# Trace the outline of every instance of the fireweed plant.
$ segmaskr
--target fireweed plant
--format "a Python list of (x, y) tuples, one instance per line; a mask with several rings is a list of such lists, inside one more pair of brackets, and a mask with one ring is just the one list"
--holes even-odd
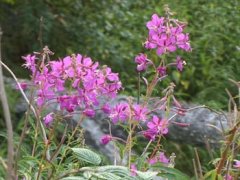
[[(75, 54), (56, 60), (50, 60), (50, 57), (53, 53), (46, 47), (41, 52), (30, 55), (24, 56), (25, 63), (24, 66), (30, 70), (32, 80), (30, 84), (23, 83), (18, 85), (22, 93), (23, 89), (30, 88), (30, 101), (26, 98), (29, 104), (29, 109), (26, 115), (26, 123), (29, 118), (29, 110), (32, 110), (36, 119), (36, 123), (31, 123), (34, 129), (33, 140), (33, 146), (31, 152), (32, 161), (30, 165), (26, 162), (23, 166), (19, 156), (27, 125), (25, 123), (16, 154), (16, 174), (19, 178), (48, 179), (66, 179), (75, 177), (75, 179), (152, 179), (157, 176), (164, 177), (170, 179), (189, 179), (188, 176), (174, 169), (175, 161), (175, 153), (169, 154), (163, 150), (161, 143), (161, 139), (169, 132), (168, 128), (169, 124), (173, 123), (183, 127), (190, 125), (173, 121), (177, 115), (184, 116), (188, 111), (196, 109), (184, 109), (177, 99), (174, 95), (175, 84), (172, 81), (162, 92), (163, 96), (158, 99), (151, 108), (149, 107), (154, 88), (166, 78), (171, 70), (176, 68), (179, 72), (183, 72), (186, 61), (176, 53), (180, 51), (189, 52), (192, 50), (190, 43), (189, 34), (185, 32), (187, 24), (176, 19), (172, 18), (172, 14), (166, 6), (164, 18), (153, 13), (151, 20), (147, 22), (148, 36), (144, 44), (144, 48), (157, 54), (159, 61), (152, 61), (147, 54), (140, 53), (135, 57), (136, 69), (141, 75), (148, 71), (154, 72), (153, 74), (142, 78), (146, 87), (146, 91), (144, 97), (136, 101), (129, 97), (127, 102), (120, 102), (113, 106), (107, 102), (117, 96), (118, 92), (122, 89), (122, 85), (117, 73), (112, 72), (111, 68), (104, 66), (100, 66), (98, 62), (94, 62), (91, 58), (80, 54)], [(82, 134), (80, 128), (82, 121), (87, 118), (93, 118), (97, 111), (103, 111), (113, 125), (121, 125), (128, 132), (128, 136), (126, 140), (114, 136), (110, 133), (105, 135), (101, 138), (101, 144), (106, 145), (111, 141), (117, 149), (117, 144), (123, 144), (123, 153), (121, 161), (113, 166), (104, 166), (101, 162), (101, 157), (94, 152), (84, 147), (84, 143), (80, 142)], [(217, 166), (215, 170), (208, 174), (215, 178), (229, 179), (233, 178), (234, 170), (240, 169), (240, 161), (231, 159), (234, 163), (232, 171), (224, 169), (226, 162), (230, 160), (225, 153)], [(141, 155), (137, 156), (133, 153), (132, 147), (137, 144), (138, 135), (144, 137), (148, 142)], [(69, 134), (66, 141), (66, 137), (68, 128), (66, 120), (75, 114), (79, 114), (80, 118), (76, 126)], [(59, 143), (54, 135), (60, 123), (66, 126)], [(234, 134), (228, 142), (232, 142), (235, 134), (240, 123), (233, 127)], [(49, 113), (49, 110), (52, 104), (56, 104), (60, 107)], [(153, 114), (158, 111), (165, 111), (161, 117)], [(42, 138), (42, 143), (38, 142), (40, 135)], [(76, 139), (76, 133), (80, 135)], [(105, 104), (101, 99), (105, 99)]]

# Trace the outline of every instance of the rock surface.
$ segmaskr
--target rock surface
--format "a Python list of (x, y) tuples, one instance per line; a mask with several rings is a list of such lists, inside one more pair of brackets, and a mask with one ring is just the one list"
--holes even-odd
[[(204, 145), (207, 141), (213, 146), (217, 147), (222, 139), (223, 138), (221, 133), (219, 130), (225, 129), (225, 130), (229, 127), (225, 113), (221, 115), (206, 108), (192, 108), (196, 105), (185, 105), (186, 108), (191, 108), (191, 111), (187, 112), (185, 116), (177, 116), (171, 120), (176, 122), (190, 124), (190, 125), (186, 127), (182, 127), (173, 123), (170, 123), (169, 130), (167, 137), (171, 140), (178, 141), (176, 142), (198, 145)], [(114, 156), (114, 146), (110, 143), (104, 146), (100, 144), (100, 138), (105, 134), (109, 134), (109, 124), (106, 118), (106, 115), (100, 111), (96, 113), (95, 118), (89, 119), (85, 119), (82, 124), (82, 126), (85, 130), (86, 134), (86, 143), (91, 146), (100, 151), (108, 157), (111, 161), (115, 161)], [(23, 115), (23, 114), (27, 108), (27, 105), (24, 99), (19, 99), (19, 101), (16, 105), (15, 110), (18, 115)], [(126, 135), (122, 129), (118, 126), (111, 125), (111, 130), (113, 135), (121, 138), (126, 139)], [(125, 96), (120, 96), (110, 101), (110, 104), (115, 104), (118, 102), (127, 100)], [(5, 78), (6, 83), (11, 85), (11, 87), (15, 88), (15, 82), (10, 78)], [(80, 115), (73, 115), (73, 121), (76, 122), (80, 119)], [(50, 111), (58, 109), (60, 108), (54, 103), (51, 107)], [(162, 116), (164, 112), (160, 111), (155, 114)], [(170, 113), (170, 117), (174, 114)], [(118, 161), (119, 156), (116, 160)]]

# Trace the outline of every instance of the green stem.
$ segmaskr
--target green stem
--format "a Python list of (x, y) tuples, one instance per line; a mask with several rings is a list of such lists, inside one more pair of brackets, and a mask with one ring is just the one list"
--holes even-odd
[[(14, 144), (13, 133), (13, 129), (12, 124), (10, 111), (8, 102), (7, 95), (5, 89), (3, 77), (2, 66), (2, 64), (0, 64), (0, 99), (2, 102), (3, 113), (6, 124), (7, 132), (7, 144), (8, 148), (7, 153), (7, 170), (6, 179), (13, 179), (15, 178), (14, 163)], [(0, 62), (2, 62), (1, 55), (1, 39), (2, 35), (1, 26), (0, 29)]]
[(147, 150), (151, 144), (152, 142), (152, 138), (148, 143), (146, 147), (145, 147), (143, 152), (140, 157), (144, 156)]
[(37, 139), (39, 126), (39, 122), (38, 120), (36, 126), (35, 130), (34, 139), (32, 151), (32, 155), (34, 158), (35, 153), (35, 149), (37, 144)]
[(131, 166), (131, 155), (132, 141), (132, 131), (131, 127), (132, 129), (131, 125), (132, 127), (131, 122), (130, 120), (129, 127), (130, 131), (129, 132), (129, 148), (128, 161), (129, 170)]
[[(68, 142), (66, 146), (67, 147), (69, 147), (70, 144), (72, 139), (77, 131), (78, 127), (79, 125), (80, 127), (80, 125), (84, 119), (85, 117), (86, 116), (82, 115), (75, 128), (73, 132), (68, 140)], [(60, 167), (62, 163), (64, 158), (65, 158), (67, 150), (69, 149), (67, 148), (65, 148), (61, 159), (58, 165), (58, 168)], [(58, 169), (56, 170), (58, 171)]]
[(156, 151), (160, 148), (161, 134), (158, 139), (157, 145), (155, 147), (151, 155), (150, 154), (150, 159), (154, 157), (154, 155), (158, 152)]
[(139, 105), (140, 101), (140, 71), (138, 74), (138, 93), (137, 102)]
[(216, 169), (217, 169), (217, 174), (220, 174), (223, 167), (224, 167), (225, 161), (226, 161), (228, 152), (233, 141), (235, 135), (240, 125), (240, 121), (239, 120), (237, 124), (236, 122), (236, 125), (230, 130), (230, 134), (228, 138), (226, 143), (226, 147), (223, 152), (221, 156), (221, 159)]
[(151, 97), (153, 90), (157, 83), (158, 78), (158, 74), (156, 71), (156, 73), (147, 90), (145, 99), (144, 104), (145, 106), (148, 102), (150, 97)]

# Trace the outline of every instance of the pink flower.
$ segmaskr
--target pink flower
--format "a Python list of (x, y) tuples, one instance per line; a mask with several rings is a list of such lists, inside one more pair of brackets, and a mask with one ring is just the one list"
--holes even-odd
[(152, 17), (151, 21), (147, 22), (147, 24), (146, 25), (149, 30), (153, 30), (157, 31), (160, 25), (161, 26), (162, 26), (164, 22), (164, 18), (162, 17), (160, 18), (157, 14), (153, 14)]
[(147, 65), (149, 61), (147, 60), (147, 56), (145, 54), (141, 53), (135, 57), (135, 63), (139, 64), (137, 66), (137, 71), (141, 72), (139, 71), (145, 71), (147, 67)]
[(159, 40), (158, 43), (157, 53), (159, 56), (167, 52), (173, 52), (177, 50), (175, 49), (177, 49), (175, 44), (173, 42), (172, 43), (170, 39), (165, 39), (167, 40)]
[(185, 64), (186, 66), (186, 62), (182, 60), (180, 56), (177, 56), (176, 61), (176, 65), (177, 69), (181, 72), (183, 70), (184, 66)]
[(230, 174), (226, 174), (224, 177), (224, 180), (233, 180), (233, 178)]
[(112, 136), (110, 135), (104, 135), (101, 139), (101, 143), (104, 145), (108, 144), (112, 139)]
[(95, 111), (92, 109), (85, 109), (83, 112), (83, 114), (91, 118), (93, 118), (95, 115)]
[(149, 140), (155, 140), (156, 134), (157, 136), (157, 131), (154, 129), (149, 129), (143, 132), (143, 136)]
[(157, 163), (158, 162), (158, 158), (156, 156), (150, 159), (148, 159), (148, 163), (151, 165), (153, 165)]
[(142, 107), (141, 105), (135, 104), (137, 105), (133, 105), (133, 119), (137, 121), (146, 121), (147, 117), (147, 112), (148, 112), (146, 107)]
[(118, 73), (112, 73), (111, 68), (107, 67), (104, 72), (106, 78), (110, 81), (119, 81)]
[(120, 103), (116, 105), (113, 109), (109, 116), (113, 123), (115, 124), (119, 121), (126, 121), (129, 117), (130, 110), (129, 109), (129, 105), (126, 103)]
[(168, 132), (168, 124), (167, 120), (158, 118), (155, 114), (152, 119), (152, 121), (148, 122), (147, 125), (148, 128), (157, 134), (167, 134)]
[(165, 155), (164, 152), (160, 152), (159, 155), (157, 152), (157, 155), (150, 159), (148, 161), (149, 164), (152, 165), (156, 164), (158, 162), (165, 164), (169, 164), (170, 161), (169, 160)]
[(161, 77), (165, 76), (167, 74), (167, 70), (166, 66), (160, 66), (162, 67), (158, 67), (157, 70), (160, 76)]
[(57, 77), (61, 77), (64, 72), (64, 63), (61, 61), (53, 61), (49, 62), (50, 65), (52, 70), (52, 74)]
[(17, 86), (16, 84), (16, 89), (19, 90), (20, 89), (19, 86), (23, 89), (21, 90), (26, 90), (28, 86), (28, 84), (23, 82), (21, 84), (20, 82)]
[(166, 164), (170, 163), (169, 162), (169, 160), (164, 154), (164, 152), (160, 152), (158, 159), (159, 159), (159, 162)]
[(104, 104), (101, 109), (104, 113), (109, 114), (111, 113), (111, 108), (108, 104)]
[(45, 126), (49, 127), (53, 120), (53, 113), (50, 113), (46, 115), (43, 119)]
[(234, 164), (233, 167), (240, 169), (240, 160), (234, 160)]
[(192, 49), (190, 45), (189, 38), (189, 34), (182, 34), (184, 33), (176, 35), (177, 37), (177, 42), (176, 42), (178, 47), (188, 52), (192, 50)]
[(130, 168), (131, 176), (136, 176), (137, 174), (137, 168), (135, 164), (131, 164)]
[(33, 74), (36, 70), (36, 61), (35, 63), (36, 56), (35, 55), (31, 56), (32, 55), (28, 55), (24, 57), (23, 55), (22, 57), (25, 61), (26, 63), (22, 66), (24, 66), (32, 71)]
[(76, 106), (76, 105), (77, 104), (73, 103), (74, 99), (75, 98), (67, 95), (63, 95), (63, 96), (58, 97), (58, 102), (60, 103), (60, 107), (62, 110), (65, 109), (69, 112), (73, 112)]

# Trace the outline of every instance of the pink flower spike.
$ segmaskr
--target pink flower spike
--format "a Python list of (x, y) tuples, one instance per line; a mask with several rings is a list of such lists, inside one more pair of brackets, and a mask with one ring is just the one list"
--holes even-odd
[(50, 113), (46, 115), (43, 119), (44, 123), (46, 127), (49, 127), (53, 120), (53, 113)]
[(240, 160), (234, 160), (234, 164), (233, 167), (240, 169)]
[(136, 176), (137, 174), (137, 168), (135, 164), (131, 164), (130, 168), (131, 176)]
[(101, 140), (101, 144), (105, 145), (109, 143), (112, 139), (112, 136), (110, 135), (105, 135), (103, 136), (102, 136)]

